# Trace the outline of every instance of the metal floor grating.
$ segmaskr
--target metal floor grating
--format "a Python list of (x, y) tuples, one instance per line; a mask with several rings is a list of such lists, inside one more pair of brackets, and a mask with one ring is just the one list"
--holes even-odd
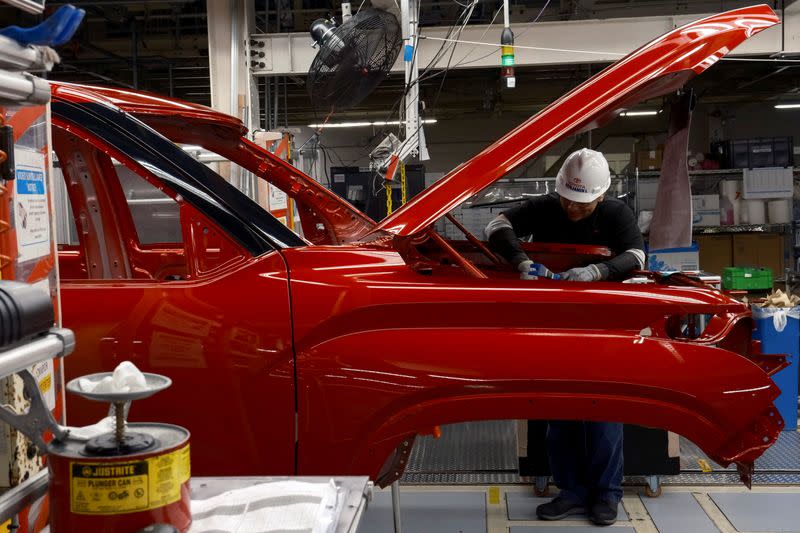
[[(418, 438), (414, 446), (402, 482), (408, 484), (510, 484), (530, 482), (528, 478), (521, 478), (517, 472), (516, 421), (484, 421), (441, 426), (442, 434), (438, 440), (430, 436)], [(754, 484), (800, 484), (800, 432), (782, 432), (777, 442), (756, 461), (756, 472), (753, 479)], [(663, 476), (660, 481), (666, 485), (719, 485), (740, 484), (734, 466), (724, 469), (709, 460), (696, 445), (681, 437), (681, 474), (676, 476)], [(712, 472), (702, 472), (699, 459), (705, 460), (712, 468)], [(626, 484), (643, 484), (644, 480), (640, 478), (626, 478)]]
[[(768, 449), (755, 463), (756, 472), (783, 473), (800, 473), (800, 432), (792, 431), (783, 431), (780, 435), (776, 443)], [(698, 459), (706, 460), (714, 472), (735, 471), (735, 466), (730, 466), (725, 469), (711, 462), (703, 452), (693, 443), (681, 437), (681, 472), (702, 472)]]
[(482, 472), (517, 471), (516, 443), (516, 423), (512, 421), (484, 421), (459, 424), (454, 424), (441, 427), (442, 433), (438, 439), (428, 436), (417, 439), (410, 457), (407, 472), (423, 473), (436, 472)]

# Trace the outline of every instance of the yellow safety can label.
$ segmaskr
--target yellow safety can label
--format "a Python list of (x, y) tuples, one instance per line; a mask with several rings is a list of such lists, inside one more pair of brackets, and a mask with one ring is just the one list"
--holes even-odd
[(157, 508), (176, 502), (181, 499), (181, 485), (190, 479), (190, 453), (188, 444), (182, 448), (163, 455), (159, 455), (138, 461), (109, 463), (83, 462), (71, 462), (70, 468), (71, 512), (78, 514), (101, 515), (139, 512)]

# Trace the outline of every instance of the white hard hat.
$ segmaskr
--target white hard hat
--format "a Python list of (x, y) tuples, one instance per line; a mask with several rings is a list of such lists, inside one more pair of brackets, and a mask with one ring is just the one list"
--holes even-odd
[(556, 180), (556, 192), (568, 200), (581, 203), (590, 203), (604, 194), (609, 188), (611, 181), (608, 163), (602, 153), (584, 148), (569, 155), (559, 171)]

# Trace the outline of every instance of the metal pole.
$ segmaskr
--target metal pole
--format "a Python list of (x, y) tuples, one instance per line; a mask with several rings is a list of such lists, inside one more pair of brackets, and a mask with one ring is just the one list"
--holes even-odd
[(284, 76), (283, 78), (284, 84), (284, 126), (288, 128), (288, 77)]
[(279, 88), (280, 86), (278, 77), (275, 77), (274, 106), (274, 117), (273, 128), (277, 129), (279, 117)]
[(271, 82), (271, 77), (264, 77), (264, 111), (265, 115), (264, 120), (264, 129), (268, 131), (271, 129), (270, 125), (271, 103), (272, 102), (270, 90)]
[(232, 116), (239, 118), (238, 101), (238, 94), (239, 90), (238, 83), (238, 63), (240, 59), (238, 13), (239, 15), (239, 0), (231, 0), (230, 49), (230, 108)]
[[(401, 117), (405, 122), (405, 140), (412, 143), (411, 156), (416, 156), (418, 152), (419, 114), (418, 62), (416, 50), (418, 43), (418, 0), (401, 0), (401, 18), (404, 46), (405, 67), (406, 96), (404, 100), (404, 112)], [(405, 53), (411, 46), (409, 55)]]
[(392, 506), (394, 525), (394, 533), (401, 533), (400, 499), (399, 498), (400, 489), (399, 484), (399, 480), (395, 480), (391, 485)]
[(174, 93), (173, 72), (173, 68), (172, 64), (170, 64), (168, 70), (169, 93), (169, 97), (174, 97)]
[(133, 83), (134, 88), (139, 89), (138, 78), (138, 38), (137, 23), (135, 17), (131, 21), (131, 28), (132, 32), (131, 36), (132, 42), (132, 61)]

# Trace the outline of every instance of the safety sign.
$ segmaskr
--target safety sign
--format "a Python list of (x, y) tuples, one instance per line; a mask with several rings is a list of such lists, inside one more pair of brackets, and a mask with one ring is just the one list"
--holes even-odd
[(14, 213), (19, 255), (18, 259), (20, 263), (49, 255), (51, 251), (49, 207), (47, 193), (47, 176), (44, 155), (37, 151), (17, 148), (15, 154), (16, 179), (14, 185)]

